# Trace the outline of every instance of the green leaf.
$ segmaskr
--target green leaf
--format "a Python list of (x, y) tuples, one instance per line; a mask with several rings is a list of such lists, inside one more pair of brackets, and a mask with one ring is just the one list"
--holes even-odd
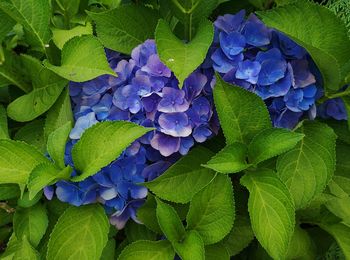
[(6, 251), (1, 257), (2, 260), (13, 260), (11, 259), (20, 260), (40, 260), (40, 255), (31, 245), (26, 237), (24, 237), (21, 241), (17, 241), (12, 245), (8, 247)]
[(172, 32), (168, 24), (163, 20), (159, 20), (155, 34), (157, 49), (161, 61), (173, 71), (179, 82), (179, 87), (182, 88), (184, 80), (202, 63), (205, 58), (213, 39), (213, 26), (210, 21), (205, 20), (201, 23), (194, 38), (189, 43), (185, 43), (176, 37)]
[(34, 146), (43, 154), (46, 152), (46, 145), (44, 137), (44, 121), (40, 119), (38, 119), (28, 123), (19, 129), (16, 133), (14, 137), (14, 140), (18, 140)]
[(7, 139), (11, 138), (9, 136), (8, 129), (7, 116), (6, 111), (2, 105), (0, 103), (0, 139)]
[(209, 168), (217, 172), (224, 173), (237, 173), (251, 166), (246, 162), (247, 148), (244, 144), (240, 143), (234, 143), (225, 147), (207, 162), (207, 163), (201, 166)]
[(65, 168), (65, 163), (64, 159), (65, 153), (66, 144), (69, 137), (69, 134), (71, 130), (72, 126), (71, 127), (71, 122), (67, 122), (66, 124), (57, 129), (49, 135), (47, 143), (47, 150), (51, 158), (61, 169)]
[(14, 231), (16, 235), (17, 239), (22, 240), (24, 236), (25, 236), (35, 248), (37, 246), (44, 235), (48, 226), (48, 219), (45, 207), (39, 203), (34, 206), (29, 208), (17, 209), (14, 215), (14, 220), (13, 218), (14, 226)]
[(336, 144), (336, 169), (335, 173), (337, 176), (341, 176), (345, 177), (350, 178), (349, 174), (350, 170), (350, 152), (349, 154), (350, 145), (340, 141), (339, 140)]
[(55, 102), (59, 96), (67, 82), (66, 80), (56, 75), (47, 69), (43, 67), (39, 60), (27, 55), (23, 55), (23, 61), (25, 65), (29, 71), (30, 76), (32, 80), (33, 87), (33, 91), (29, 93), (18, 98), (9, 104), (7, 108), (8, 116), (17, 121), (22, 122), (30, 121), (35, 118), (47, 111)]
[(79, 25), (69, 30), (64, 30), (56, 28), (53, 28), (52, 31), (53, 35), (52, 39), (55, 44), (58, 48), (62, 50), (65, 43), (67, 42), (71, 39), (77, 36), (88, 35), (92, 35), (93, 33), (93, 29), (91, 23), (87, 23), (85, 26)]
[(241, 251), (249, 245), (254, 238), (254, 234), (250, 224), (250, 221), (248, 217), (237, 215), (235, 220), (234, 225), (230, 233), (226, 236), (222, 242), (225, 247), (227, 250), (230, 256), (234, 256), (241, 252)]
[(287, 188), (280, 180), (274, 172), (270, 170), (259, 170), (256, 172), (250, 172), (241, 178), (241, 184), (245, 186), (250, 192), (248, 203), (248, 208), (252, 226), (252, 228), (259, 242), (272, 258), (277, 259), (284, 259), (287, 253), (289, 244), (294, 231), (295, 221), (295, 210), (292, 198)]
[(0, 184), (0, 201), (3, 201), (19, 197), (20, 195), (20, 191), (18, 185), (14, 184)]
[(68, 165), (67, 167), (62, 169), (63, 170), (57, 168), (54, 164), (48, 163), (44, 163), (37, 165), (30, 174), (28, 181), (29, 199), (33, 199), (36, 195), (39, 192), (46, 186), (54, 183), (58, 180), (66, 180), (70, 178), (72, 172), (72, 168)]
[(140, 240), (156, 240), (156, 234), (148, 229), (145, 225), (137, 223), (133, 221), (128, 221), (125, 228), (125, 233), (127, 237), (129, 243), (131, 243)]
[(69, 92), (68, 88), (65, 88), (65, 89), (55, 103), (48, 112), (47, 115), (44, 129), (45, 139), (47, 139), (49, 135), (57, 129), (64, 125), (68, 122), (73, 122), (72, 108), (71, 107)]
[[(344, 23), (331, 11), (323, 6), (306, 1), (296, 1), (295, 3), (270, 10), (266, 12), (258, 12), (264, 23), (283, 32), (305, 48), (310, 54), (320, 70), (323, 76), (324, 84), (327, 90), (337, 91), (341, 86), (339, 85), (341, 80), (340, 75), (341, 68), (350, 60), (350, 51), (347, 47), (350, 43)], [(307, 16), (304, 15), (307, 10)], [(318, 33), (322, 30), (322, 34)]]
[(280, 128), (273, 128), (271, 129), (267, 129), (260, 132), (255, 136), (251, 142), (248, 147), (248, 154), (249, 162), (253, 163), (256, 165), (261, 162), (267, 160), (290, 150), (296, 146), (296, 144), (302, 140), (304, 136), (303, 134), (292, 132), (288, 130)]
[(335, 142), (336, 136), (331, 128), (322, 123), (309, 121), (304, 123), (297, 131), (304, 134), (305, 136), (302, 141), (295, 148), (280, 156), (277, 161), (277, 172), (282, 181), (284, 182), (290, 191), (295, 203), (296, 208), (299, 209), (304, 207), (317, 195), (323, 191), (332, 177), (335, 166)]
[[(116, 76), (115, 72), (109, 67), (103, 47), (97, 38), (91, 35), (83, 35), (85, 36), (75, 37), (69, 40), (63, 47), (61, 61), (61, 66), (57, 66), (50, 64), (47, 59), (44, 61), (44, 65), (53, 72), (71, 81), (82, 82), (90, 80), (102, 75), (108, 74), (109, 75)], [(92, 60), (91, 57), (95, 57)]]
[(1, 43), (6, 36), (12, 29), (15, 24), (16, 24), (14, 20), (13, 20), (2, 11), (0, 9), (0, 25), (1, 23), (0, 32), (0, 41)]
[(221, 174), (216, 176), (214, 180), (207, 186), (193, 197), (191, 201), (189, 211), (186, 219), (187, 225), (187, 229), (196, 230), (202, 238), (205, 245), (217, 243), (225, 237), (229, 233), (232, 228), (235, 216), (235, 210), (232, 185), (228, 176), (222, 175)]
[(105, 12), (99, 13), (88, 12), (88, 15), (96, 22), (96, 27), (97, 35), (105, 47), (126, 54), (130, 54), (133, 49), (144, 42), (145, 40), (154, 38), (154, 33), (159, 17), (158, 13), (150, 8), (139, 5), (123, 5), (119, 7)]
[(205, 259), (208, 260), (218, 260), (216, 259), (225, 260), (230, 260), (230, 256), (227, 249), (225, 247), (222, 243), (218, 243), (218, 244), (209, 245), (205, 247)]
[(24, 27), (26, 34), (26, 41), (34, 47), (38, 47), (41, 51), (45, 51), (45, 48), (51, 36), (49, 28), (50, 19), (51, 15), (50, 5), (47, 0), (10, 0), (4, 1), (0, 1), (0, 9), (8, 15), (14, 20), (19, 23)]
[(180, 241), (184, 238), (185, 234), (185, 229), (177, 213), (174, 208), (167, 204), (156, 198), (157, 204), (156, 214), (159, 225), (162, 231), (168, 240), (172, 243), (174, 243)]
[(147, 200), (146, 201), (137, 211), (137, 218), (148, 228), (154, 232), (158, 234), (162, 234), (162, 232), (159, 226), (156, 215), (156, 209), (157, 205), (156, 201), (154, 197), (150, 192), (147, 196)]
[(339, 246), (342, 250), (345, 256), (345, 260), (350, 258), (350, 227), (340, 223), (336, 224), (331, 224), (329, 225), (325, 224), (321, 224), (320, 227), (326, 231), (331, 235), (332, 235), (337, 242)]
[(207, 162), (212, 157), (213, 153), (209, 150), (203, 147), (197, 147), (189, 152), (189, 154), (182, 158), (168, 169), (168, 170), (159, 177), (152, 181), (143, 184), (147, 187), (159, 197), (166, 200), (178, 203), (186, 203), (190, 201), (194, 195), (210, 182), (214, 178), (215, 174), (212, 170), (201, 167), (202, 164)]
[(255, 94), (236, 86), (231, 85), (222, 80), (219, 74), (216, 74), (216, 84), (214, 88), (214, 97), (215, 105), (228, 146), (236, 142), (240, 142), (248, 144), (255, 135), (266, 128), (272, 128), (269, 113), (263, 100)]
[(295, 227), (293, 236), (289, 245), (288, 252), (286, 256), (286, 259), (316, 259), (316, 254), (313, 242), (309, 234), (303, 229), (298, 225), (295, 226)]
[[(108, 121), (98, 123), (86, 130), (79, 141), (74, 146), (72, 152), (72, 157), (74, 162), (75, 168), (79, 170), (82, 173), (71, 180), (76, 181), (80, 181), (96, 173), (105, 166), (106, 166), (114, 160), (118, 158), (121, 153), (134, 141), (153, 129), (143, 127), (130, 122), (122, 121)], [(114, 145), (107, 145), (112, 144)]]
[[(347, 116), (348, 119), (350, 118), (350, 96), (343, 96), (342, 99), (343, 102), (346, 110)], [(348, 126), (349, 131), (350, 129), (350, 121), (348, 120), (347, 120)]]
[(118, 258), (118, 260), (142, 260), (146, 259), (159, 260), (173, 260), (175, 256), (175, 253), (170, 243), (166, 240), (154, 241), (139, 240), (127, 246), (122, 252)]
[(25, 184), (31, 171), (39, 164), (45, 162), (49, 162), (48, 159), (39, 152), (33, 147), (23, 142), (18, 141), (6, 140), (0, 140), (0, 183), (12, 183)]
[[(39, 202), (39, 201), (42, 197), (42, 192), (39, 192), (33, 199), (29, 198), (29, 192), (25, 192), (23, 193), (23, 190), (24, 188), (20, 187), (23, 194), (19, 199), (17, 201), (17, 205), (23, 208), (29, 208), (33, 206)], [(24, 187), (24, 185), (22, 186)]]
[(108, 240), (109, 222), (104, 210), (100, 205), (95, 204), (85, 206), (68, 208), (60, 218), (52, 231), (48, 245), (47, 258), (51, 260), (66, 259), (77, 259), (92, 260), (99, 259)]
[(102, 254), (100, 259), (107, 260), (114, 260), (115, 258), (116, 240), (114, 239), (110, 239), (107, 243), (104, 249), (103, 250)]
[(199, 260), (204, 260), (205, 258), (204, 244), (202, 239), (198, 232), (194, 230), (191, 230), (186, 233), (184, 238), (181, 242), (177, 242), (173, 243), (174, 248), (178, 255), (180, 256), (182, 260), (190, 260), (194, 259)]

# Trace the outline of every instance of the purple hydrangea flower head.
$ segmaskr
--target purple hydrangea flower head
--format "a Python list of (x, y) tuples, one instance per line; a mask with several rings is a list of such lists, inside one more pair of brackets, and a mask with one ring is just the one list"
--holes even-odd
[[(159, 60), (154, 40), (149, 40), (132, 50), (131, 59), (111, 51), (107, 51), (110, 66), (117, 73), (118, 77), (108, 76), (102, 76), (87, 82), (77, 83), (71, 82), (70, 87), (72, 104), (74, 111), (75, 124), (70, 134), (70, 139), (66, 146), (65, 162), (74, 169), (71, 153), (72, 148), (79, 140), (86, 129), (99, 122), (105, 121), (124, 120), (155, 129), (135, 141), (115, 160), (95, 174), (80, 182), (60, 181), (52, 186), (45, 188), (45, 193), (50, 200), (55, 193), (59, 200), (78, 206), (97, 202), (103, 204), (112, 224), (121, 229), (130, 218), (137, 222), (136, 211), (145, 201), (148, 191), (146, 187), (139, 185), (146, 181), (150, 181), (162, 174), (165, 170), (181, 156), (187, 154), (196, 142), (200, 143), (215, 135), (218, 131), (218, 121), (215, 115), (212, 92), (214, 73), (211, 68), (199, 68), (190, 75), (181, 87), (173, 73)], [(74, 170), (73, 176), (80, 173)]]
[[(211, 48), (209, 57), (212, 63), (213, 69), (219, 73), (226, 82), (237, 85), (260, 96), (268, 105), (274, 126), (293, 128), (303, 116), (307, 116), (312, 120), (315, 116), (315, 102), (320, 97), (322, 81), (319, 76), (319, 72), (306, 50), (284, 34), (274, 29), (268, 27), (252, 13), (246, 20), (244, 10), (235, 15), (226, 15), (218, 17), (214, 23), (216, 37)], [(199, 133), (205, 134), (204, 127), (199, 130), (193, 130), (193, 136), (197, 142)], [(190, 110), (189, 114), (191, 122), (197, 120), (194, 112)]]

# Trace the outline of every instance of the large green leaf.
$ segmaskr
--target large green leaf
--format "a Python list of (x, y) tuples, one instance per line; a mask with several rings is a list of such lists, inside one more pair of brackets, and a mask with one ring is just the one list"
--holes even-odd
[(68, 208), (60, 218), (52, 231), (48, 245), (47, 259), (54, 260), (64, 259), (91, 260), (99, 259), (108, 240), (109, 222), (103, 208), (98, 204), (85, 206)]
[(32, 246), (26, 237), (25, 237), (21, 240), (16, 240), (13, 244), (9, 245), (5, 252), (1, 257), (2, 260), (12, 260), (16, 259), (21, 260), (39, 260), (41, 259), (39, 253)]
[(304, 136), (303, 134), (299, 133), (292, 132), (285, 129), (273, 128), (271, 129), (267, 129), (262, 131), (257, 134), (249, 145), (248, 150), (248, 154), (249, 162), (253, 163), (256, 165), (261, 162), (274, 157), (283, 153), (293, 148)]
[(37, 246), (44, 235), (48, 226), (48, 218), (45, 207), (39, 203), (34, 206), (29, 208), (17, 209), (14, 215), (13, 221), (14, 225), (14, 231), (18, 240), (22, 240), (24, 236), (25, 236), (35, 248)]
[(168, 170), (159, 177), (152, 181), (144, 184), (146, 186), (160, 198), (174, 202), (181, 203), (186, 203), (190, 201), (193, 196), (205, 186), (214, 178), (215, 174), (212, 170), (201, 167), (201, 165), (209, 160), (213, 154), (210, 150), (202, 147), (197, 147), (189, 152), (189, 154), (182, 158), (168, 169)]
[(194, 38), (189, 43), (185, 43), (173, 34), (168, 24), (163, 20), (159, 20), (155, 34), (158, 54), (162, 62), (172, 70), (179, 81), (179, 87), (182, 88), (183, 83), (186, 78), (202, 63), (205, 58), (213, 39), (213, 26), (209, 21), (205, 20), (200, 25)]
[(336, 223), (338, 224), (320, 224), (321, 228), (328, 232), (328, 233), (332, 235), (337, 242), (339, 246), (342, 250), (345, 257), (345, 259), (350, 259), (350, 227), (340, 223)]
[(7, 116), (5, 108), (0, 104), (0, 139), (9, 139), (8, 126), (7, 120)]
[(60, 96), (55, 103), (50, 109), (48, 112), (46, 117), (44, 131), (45, 139), (47, 139), (49, 135), (57, 129), (64, 125), (68, 122), (73, 122), (73, 117), (68, 87), (61, 94)]
[(335, 166), (335, 142), (336, 136), (331, 128), (322, 123), (309, 121), (305, 123), (296, 131), (305, 135), (303, 139), (295, 148), (280, 156), (277, 162), (277, 172), (279, 176), (289, 189), (294, 200), (297, 209), (305, 207), (314, 197), (322, 192), (331, 178), (333, 174)]
[(145, 40), (154, 38), (154, 33), (159, 17), (158, 13), (150, 8), (138, 5), (123, 5), (119, 7), (105, 12), (99, 13), (88, 12), (88, 15), (96, 22), (96, 27), (97, 35), (105, 47), (117, 51), (128, 54), (138, 45), (143, 43)]
[(172, 243), (181, 241), (184, 238), (185, 234), (185, 229), (182, 223), (180, 218), (174, 208), (158, 199), (156, 199), (157, 201), (157, 205), (156, 214), (159, 225), (164, 234), (168, 240)]
[(127, 246), (118, 257), (118, 260), (143, 260), (147, 259), (158, 260), (173, 260), (175, 256), (175, 253), (171, 245), (168, 241), (164, 240), (156, 241), (151, 241), (141, 240), (133, 243)]
[(61, 61), (61, 66), (57, 66), (50, 64), (46, 59), (43, 64), (49, 69), (62, 77), (74, 82), (84, 82), (105, 74), (116, 76), (115, 72), (109, 67), (103, 47), (97, 38), (91, 35), (84, 35), (79, 37), (75, 37), (69, 40), (63, 47)]
[(219, 74), (216, 74), (216, 84), (214, 88), (214, 98), (215, 104), (226, 140), (227, 144), (232, 144), (236, 142), (240, 142), (248, 144), (253, 137), (262, 130), (267, 128), (271, 128), (271, 123), (268, 110), (262, 99), (255, 94), (236, 86), (227, 83), (221, 78)]
[(14, 20), (19, 23), (23, 25), (26, 33), (26, 37), (25, 38), (27, 42), (43, 51), (47, 45), (51, 36), (49, 28), (50, 18), (51, 14), (50, 5), (47, 0), (0, 0), (0, 9), (8, 15)]
[(91, 23), (87, 23), (85, 26), (81, 25), (79, 25), (69, 30), (64, 30), (56, 28), (53, 28), (52, 31), (53, 35), (52, 39), (58, 48), (62, 50), (65, 43), (69, 41), (71, 39), (77, 36), (79, 36), (93, 34), (93, 29)]
[(189, 230), (186, 234), (182, 241), (173, 243), (174, 248), (177, 253), (181, 258), (183, 260), (190, 260), (194, 259), (199, 260), (205, 260), (205, 257), (204, 244), (202, 239), (198, 232), (194, 230)]
[(311, 55), (313, 59), (322, 73), (324, 82), (326, 89), (334, 91), (338, 90), (341, 86), (339, 85), (341, 80), (340, 75), (341, 69), (350, 59), (350, 49), (347, 47), (350, 43), (344, 23), (331, 11), (323, 6), (306, 1), (295, 1), (293, 4), (275, 8), (270, 11), (264, 12), (258, 12), (264, 23), (285, 33), (305, 48)]
[(23, 142), (18, 141), (6, 140), (0, 140), (0, 183), (12, 183), (25, 184), (31, 171), (40, 163), (49, 162), (47, 158), (45, 157), (33, 147)]
[(146, 133), (152, 130), (151, 128), (147, 128), (125, 121), (103, 122), (98, 123), (86, 130), (79, 141), (74, 146), (72, 152), (72, 157), (74, 162), (75, 168), (79, 170), (82, 173), (71, 180), (75, 181), (80, 181), (96, 173), (114, 160), (134, 141)]
[(187, 225), (187, 229), (196, 230), (202, 238), (205, 245), (217, 243), (225, 237), (229, 233), (232, 228), (235, 216), (235, 211), (232, 185), (229, 177), (219, 173), (211, 183), (193, 197), (191, 201), (189, 211), (186, 219)]
[(44, 121), (41, 119), (36, 119), (36, 120), (29, 122), (19, 129), (16, 133), (13, 139), (16, 140), (23, 141), (28, 144), (35, 146), (40, 152), (44, 154), (46, 151), (46, 143), (44, 137)]
[(207, 162), (203, 167), (209, 168), (221, 173), (236, 173), (241, 171), (250, 167), (246, 160), (247, 152), (247, 148), (244, 144), (240, 143), (235, 143), (226, 146)]
[(259, 171), (249, 173), (241, 178), (241, 182), (250, 192), (248, 203), (248, 208), (252, 226), (252, 228), (259, 242), (272, 258), (277, 259), (284, 259), (287, 253), (290, 241), (294, 232), (295, 220), (295, 210), (292, 198), (287, 188), (280, 180), (274, 172), (270, 170), (257, 170)]
[(8, 116), (17, 121), (23, 122), (32, 120), (47, 111), (55, 102), (59, 96), (67, 82), (67, 80), (63, 79), (47, 69), (43, 67), (39, 60), (27, 55), (23, 55), (23, 61), (25, 65), (29, 72), (31, 79), (32, 79), (33, 89), (31, 92), (18, 98), (11, 103), (7, 106)]

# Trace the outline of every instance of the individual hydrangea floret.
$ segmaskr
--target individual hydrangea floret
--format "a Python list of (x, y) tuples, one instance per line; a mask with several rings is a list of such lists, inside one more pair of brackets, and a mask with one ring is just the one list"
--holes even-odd
[[(97, 202), (102, 203), (109, 214), (111, 223), (119, 229), (123, 228), (130, 217), (138, 222), (136, 215), (136, 209), (142, 205), (147, 195), (147, 188), (138, 184), (152, 180), (161, 174), (182, 155), (187, 154), (195, 142), (203, 142), (217, 133), (219, 127), (217, 118), (215, 114), (212, 95), (213, 79), (213, 70), (209, 68), (199, 68), (185, 80), (183, 88), (179, 88), (178, 81), (170, 69), (163, 64), (158, 57), (154, 40), (148, 40), (132, 51), (131, 58), (124, 57), (115, 52), (107, 51), (107, 55), (110, 66), (117, 73), (118, 77), (105, 75), (83, 83), (70, 82), (70, 93), (74, 112), (75, 124), (70, 134), (70, 139), (67, 145), (65, 160), (67, 165), (74, 166), (71, 156), (72, 147), (79, 140), (86, 129), (101, 121), (125, 120), (147, 127), (153, 127), (155, 130), (145, 134), (124, 151), (120, 157), (94, 175), (80, 182), (58, 181), (56, 185), (45, 188), (45, 195), (50, 199), (55, 193), (59, 200), (78, 206)], [(74, 169), (73, 176), (79, 174)]]
[(242, 87), (255, 93), (265, 100), (270, 111), (271, 117), (275, 126), (293, 128), (300, 120), (303, 115), (312, 115), (312, 120), (315, 115), (315, 102), (321, 95), (321, 78), (317, 69), (307, 52), (300, 46), (281, 32), (267, 27), (252, 13), (246, 20), (244, 10), (234, 15), (226, 15), (218, 17), (215, 23), (215, 35), (210, 57), (214, 69), (219, 72), (225, 81)]

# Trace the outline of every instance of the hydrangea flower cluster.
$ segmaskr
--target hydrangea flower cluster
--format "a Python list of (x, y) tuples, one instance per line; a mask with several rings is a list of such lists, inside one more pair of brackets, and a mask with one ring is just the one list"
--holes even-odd
[[(124, 151), (122, 155), (109, 165), (96, 174), (78, 183), (66, 181), (58, 181), (55, 186), (47, 187), (45, 191), (46, 197), (51, 198), (55, 193), (59, 200), (78, 206), (96, 202), (102, 203), (111, 216), (110, 221), (119, 229), (123, 228), (129, 217), (137, 221), (136, 209), (142, 205), (147, 194), (147, 188), (136, 184), (154, 179), (166, 170), (181, 155), (187, 154), (190, 148), (197, 142), (201, 143), (217, 133), (219, 127), (217, 118), (213, 110), (212, 88), (213, 84), (213, 70), (199, 68), (186, 79), (181, 90), (175, 75), (160, 60), (157, 54), (155, 43), (152, 39), (147, 41), (134, 49), (129, 60), (116, 52), (107, 51), (107, 55), (111, 68), (117, 73), (118, 77), (104, 75), (88, 82), (78, 83), (70, 82), (70, 94), (74, 111), (75, 125), (70, 134), (70, 140), (66, 148), (66, 163), (74, 168), (71, 156), (71, 149), (80, 138), (85, 130), (100, 121), (126, 120), (147, 127), (153, 127), (157, 129), (140, 138)], [(74, 170), (73, 175), (77, 174)]]
[(221, 74), (224, 80), (230, 83), (235, 84), (255, 93), (264, 99), (269, 109), (274, 126), (291, 128), (294, 127), (303, 115), (308, 113), (312, 120), (316, 115), (315, 101), (322, 95), (320, 86), (321, 82), (319, 72), (305, 49), (277, 30), (266, 27), (253, 13), (246, 20), (244, 9), (235, 15), (228, 14), (219, 17), (215, 22), (215, 34), (213, 46), (210, 56), (215, 70)]

